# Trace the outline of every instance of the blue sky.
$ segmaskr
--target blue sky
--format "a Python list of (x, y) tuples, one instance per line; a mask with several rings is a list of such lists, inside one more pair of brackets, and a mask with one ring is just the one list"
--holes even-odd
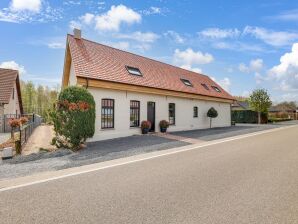
[(196, 1), (182, 0), (178, 1), (160, 0), (125, 1), (65, 0), (50, 1), (46, 0), (0, 0), (0, 26), (1, 30), (0, 53), (0, 67), (18, 68), (21, 73), (21, 79), (30, 80), (37, 84), (45, 84), (53, 86), (60, 83), (63, 68), (66, 34), (71, 33), (74, 27), (81, 28), (83, 37), (89, 39), (159, 60), (185, 68), (204, 73), (212, 77), (232, 94), (247, 96), (253, 89), (262, 87), (268, 89), (274, 101), (291, 100), (298, 101), (298, 1), (238, 1), (232, 0)]

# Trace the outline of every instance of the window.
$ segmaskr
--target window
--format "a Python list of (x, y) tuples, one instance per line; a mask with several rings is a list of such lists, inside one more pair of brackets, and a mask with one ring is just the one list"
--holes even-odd
[(175, 104), (173, 103), (169, 103), (169, 123), (170, 125), (174, 125), (175, 123)]
[(12, 99), (14, 99), (15, 95), (14, 97), (15, 93), (15, 89), (13, 87), (12, 94)]
[(128, 66), (126, 66), (126, 68), (129, 73), (133, 75), (142, 76), (142, 74), (139, 69), (134, 67)]
[(139, 127), (140, 123), (140, 103), (141, 102), (137, 101), (132, 100), (131, 102), (130, 100), (130, 127)]
[(209, 90), (209, 88), (206, 84), (202, 83), (201, 85), (207, 90)]
[(189, 80), (185, 79), (181, 79), (182, 82), (187, 86), (193, 87), (191, 86), (193, 86), (191, 82)]
[(211, 87), (217, 92), (221, 92), (221, 91), (218, 87), (214, 86)]
[(102, 99), (101, 117), (101, 128), (104, 129), (110, 128), (114, 128), (114, 100), (112, 99)]
[(193, 117), (196, 118), (198, 117), (198, 108), (196, 105), (193, 109)]

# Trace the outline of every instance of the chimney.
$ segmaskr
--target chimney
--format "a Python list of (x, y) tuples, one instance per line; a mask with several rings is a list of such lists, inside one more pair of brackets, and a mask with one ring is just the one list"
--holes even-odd
[(79, 39), (81, 39), (81, 30), (76, 28), (75, 27), (73, 31), (74, 35), (74, 38)]

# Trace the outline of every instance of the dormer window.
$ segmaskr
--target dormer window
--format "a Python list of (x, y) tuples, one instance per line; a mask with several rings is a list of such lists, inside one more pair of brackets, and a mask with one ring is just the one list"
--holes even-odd
[(126, 66), (126, 68), (129, 73), (129, 74), (138, 76), (142, 76), (142, 75), (141, 71), (137, 68), (129, 66)]
[(191, 86), (193, 86), (191, 82), (189, 80), (185, 79), (181, 79), (182, 82), (187, 86), (193, 87)]
[(200, 84), (207, 90), (209, 90), (209, 87), (204, 83)]
[(217, 92), (221, 92), (221, 90), (216, 86), (212, 86), (213, 89)]

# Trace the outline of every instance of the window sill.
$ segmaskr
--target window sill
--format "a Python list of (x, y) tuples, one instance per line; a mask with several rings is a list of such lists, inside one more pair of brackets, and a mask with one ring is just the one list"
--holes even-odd
[(100, 131), (104, 131), (115, 130), (115, 128), (101, 128)]
[(130, 127), (130, 129), (140, 129), (139, 125), (138, 127)]

